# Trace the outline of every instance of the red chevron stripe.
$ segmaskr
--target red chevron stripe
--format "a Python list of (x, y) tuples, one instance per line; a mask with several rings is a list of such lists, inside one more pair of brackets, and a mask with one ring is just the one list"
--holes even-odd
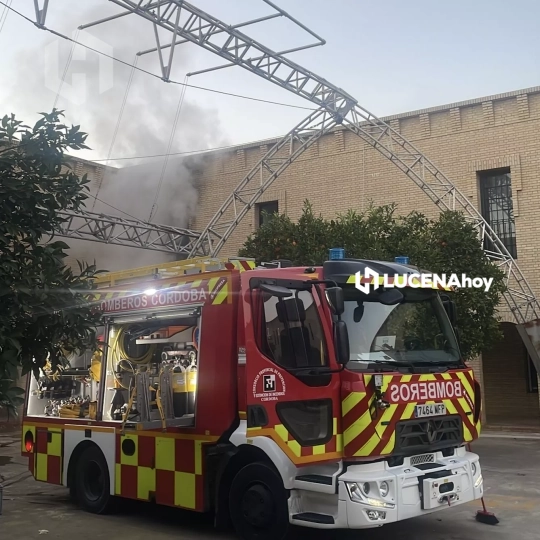
[(397, 408), (389, 423), (386, 427), (381, 440), (376, 446), (370, 455), (374, 456), (381, 455), (381, 453), (389, 442), (391, 435), (396, 429), (396, 423), (401, 420), (407, 406), (407, 404), (400, 404)]
[(347, 429), (352, 425), (363, 415), (372, 396), (374, 392), (368, 390), (365, 396), (349, 411), (343, 416), (342, 421), (342, 426), (344, 432)]

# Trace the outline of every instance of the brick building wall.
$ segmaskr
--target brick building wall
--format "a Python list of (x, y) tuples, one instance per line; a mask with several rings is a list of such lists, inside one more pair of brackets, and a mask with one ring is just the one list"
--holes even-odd
[(538, 394), (527, 392), (527, 364), (528, 360), (525, 347), (515, 326), (510, 323), (503, 323), (502, 328), (505, 338), (496, 348), (483, 354), (485, 395), (485, 406), (491, 416), (510, 425), (514, 424), (518, 420), (533, 419), (538, 422), (540, 418), (540, 411), (538, 405)]
[[(502, 168), (510, 168), (517, 242), (517, 262), (536, 294), (540, 294), (540, 273), (536, 271), (540, 253), (540, 241), (538, 231), (538, 212), (540, 202), (540, 87), (536, 87), (392, 116), (384, 119), (418, 148), (449, 177), (465, 196), (479, 209), (480, 199), (478, 174), (484, 171)], [(340, 129), (323, 137), (287, 169), (262, 196), (259, 202), (278, 201), (279, 211), (295, 219), (299, 217), (305, 199), (309, 199), (315, 211), (328, 218), (348, 209), (364, 210), (372, 200), (375, 205), (397, 202), (399, 213), (406, 214), (414, 209), (434, 218), (439, 210), (419, 188), (384, 157), (351, 132)], [(239, 146), (231, 150), (212, 152), (201, 181), (199, 210), (192, 224), (192, 229), (201, 230), (240, 181), (278, 139)], [(489, 357), (489, 366), (480, 357), (471, 363), (489, 398), (486, 402), (487, 419), (499, 417), (500, 410), (495, 405), (498, 388), (504, 386), (507, 373), (504, 369), (497, 369), (493, 357)], [(247, 236), (257, 228), (258, 213), (255, 207), (246, 216), (222, 250), (221, 255), (235, 255)], [(524, 394), (523, 385), (514, 384), (506, 387), (506, 394), (513, 392), (514, 403), (524, 399), (538, 408), (538, 394)], [(502, 321), (513, 321), (505, 306), (501, 306), (499, 313)], [(513, 348), (504, 345), (505, 354), (517, 354)]]

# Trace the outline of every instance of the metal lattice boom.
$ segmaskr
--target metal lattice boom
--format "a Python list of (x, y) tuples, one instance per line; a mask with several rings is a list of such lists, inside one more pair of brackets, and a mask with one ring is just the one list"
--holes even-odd
[(190, 243), (199, 238), (200, 233), (184, 229), (169, 226), (152, 224), (132, 219), (128, 219), (89, 212), (76, 213), (72, 212), (60, 212), (65, 221), (57, 230), (56, 234), (63, 237), (76, 238), (110, 244), (126, 246), (188, 256)]
[[(164, 80), (169, 80), (175, 47), (185, 43), (193, 43), (225, 59), (228, 64), (196, 72), (200, 73), (229, 66), (239, 66), (317, 105), (319, 109), (312, 113), (272, 147), (253, 169), (245, 176), (201, 233), (136, 222), (95, 214), (73, 215), (62, 230), (62, 235), (167, 251), (174, 251), (191, 256), (216, 256), (242, 219), (274, 181), (319, 138), (341, 124), (383, 155), (415, 183), (440, 209), (461, 210), (477, 229), (481, 240), (488, 239), (486, 255), (505, 272), (508, 291), (504, 294), (507, 304), (519, 325), (540, 316), (540, 305), (524, 276), (502, 242), (478, 211), (445, 175), (413, 145), (384, 122), (359, 105), (355, 99), (338, 87), (283, 56), (299, 48), (277, 53), (241, 32), (238, 28), (275, 17), (269, 16), (231, 26), (182, 0), (108, 0), (124, 9), (121, 13), (81, 27), (86, 28), (132, 14), (136, 14), (152, 23), (157, 47), (138, 54), (146, 54), (157, 51)], [(303, 48), (323, 44), (319, 37), (268, 0), (263, 1), (316, 37), (320, 42)], [(37, 22), (43, 26), (48, 0), (40, 11), (35, 0)], [(159, 29), (170, 31), (170, 43), (162, 44)], [(164, 49), (170, 49), (168, 61), (163, 58)], [(83, 221), (76, 226), (76, 218)]]

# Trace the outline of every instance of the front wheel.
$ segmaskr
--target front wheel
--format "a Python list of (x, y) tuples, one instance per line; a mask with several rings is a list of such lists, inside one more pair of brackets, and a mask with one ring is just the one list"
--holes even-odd
[(77, 501), (81, 508), (91, 513), (102, 514), (106, 513), (111, 509), (112, 503), (112, 497), (110, 494), (110, 478), (107, 463), (100, 449), (94, 446), (89, 446), (81, 455), (76, 466), (74, 488), (74, 492)]
[(229, 504), (230, 514), (232, 522), (237, 534), (244, 540), (283, 540), (288, 533), (289, 525), (287, 495), (280, 476), (271, 467), (264, 463), (252, 463), (241, 469), (234, 478), (231, 486)]

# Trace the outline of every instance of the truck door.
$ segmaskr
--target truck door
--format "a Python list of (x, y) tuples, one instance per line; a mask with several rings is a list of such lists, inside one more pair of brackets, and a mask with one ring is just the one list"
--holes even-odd
[(306, 286), (304, 280), (290, 279), (268, 279), (256, 276), (256, 272), (246, 272), (241, 276), (246, 338), (246, 376), (247, 430), (248, 440), (257, 437), (270, 437), (296, 465), (339, 459), (342, 451), (342, 439), (339, 429), (340, 408), (339, 397), (340, 373), (327, 373), (338, 369), (333, 348), (331, 324), (324, 315), (321, 296), (315, 286)]

